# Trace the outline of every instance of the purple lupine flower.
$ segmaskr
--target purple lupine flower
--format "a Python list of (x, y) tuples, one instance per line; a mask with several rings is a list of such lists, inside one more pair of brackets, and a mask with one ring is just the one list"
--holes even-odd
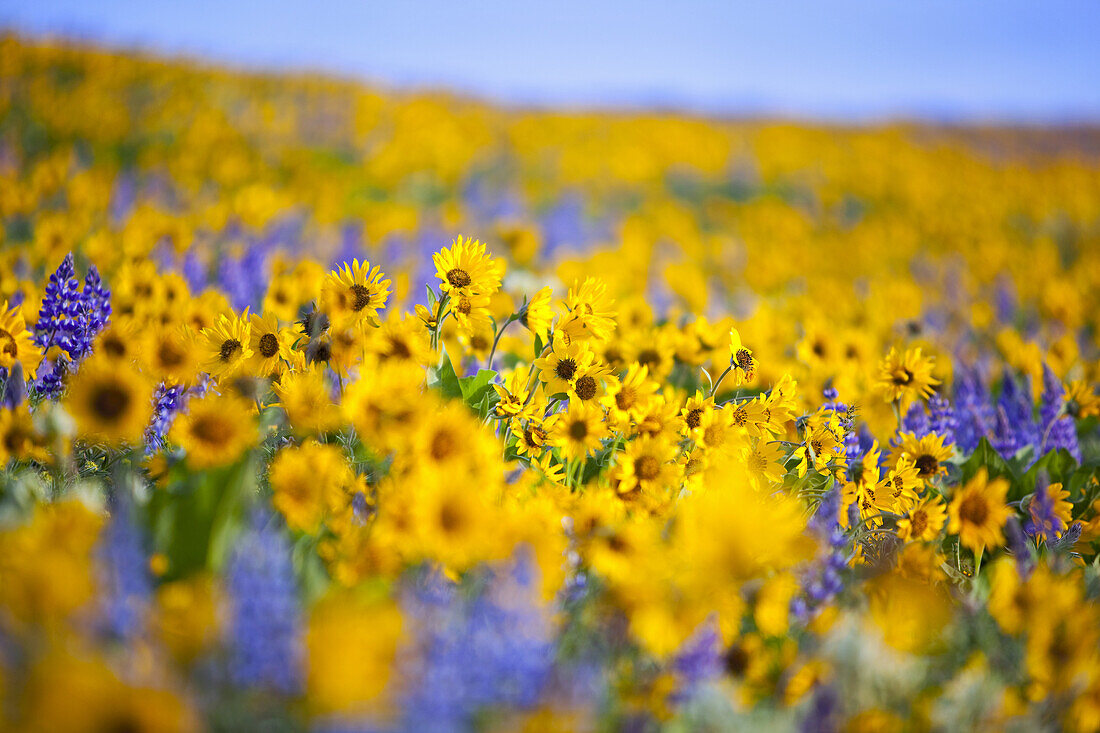
[(71, 352), (74, 336), (81, 328), (77, 321), (83, 317), (83, 301), (78, 280), (76, 279), (73, 256), (70, 252), (49, 279), (39, 313), (39, 319), (35, 326), (34, 341), (43, 352), (54, 346), (58, 346), (67, 352)]
[(169, 385), (163, 382), (155, 389), (153, 397), (154, 410), (151, 420), (144, 433), (145, 451), (148, 456), (164, 447), (167, 434), (175, 418), (185, 406), (189, 395), (186, 387), (179, 385)]
[(235, 309), (239, 311), (249, 307), (256, 311), (260, 306), (266, 293), (269, 274), (267, 264), (267, 248), (263, 243), (253, 242), (246, 247), (240, 258), (226, 256), (221, 259), (218, 270), (218, 281), (220, 286), (226, 293)]
[(554, 667), (550, 617), (537, 598), (537, 567), (525, 551), (508, 566), (491, 571), (483, 591), (472, 598), (458, 592), (456, 587), (437, 573), (422, 575), (404, 596), (403, 607), (413, 626), (415, 642), (402, 666), (405, 679), (403, 706), (405, 711), (404, 730), (463, 730), (471, 727), (478, 712), (490, 708), (530, 708), (537, 703)]
[(129, 501), (116, 498), (110, 520), (98, 542), (96, 554), (103, 631), (112, 637), (122, 639), (132, 639), (143, 633), (152, 591), (152, 582), (149, 574), (147, 557), (141, 532), (134, 522)]
[(103, 284), (95, 267), (90, 267), (82, 291), (76, 278), (72, 253), (68, 253), (58, 269), (51, 275), (40, 309), (38, 322), (35, 327), (35, 342), (45, 354), (55, 346), (64, 352), (51, 360), (40, 372), (36, 387), (39, 392), (50, 399), (56, 399), (62, 391), (65, 376), (91, 352), (95, 337), (105, 326), (111, 314), (110, 292)]
[(995, 297), (995, 306), (997, 320), (1003, 324), (1011, 324), (1014, 320), (1017, 307), (1014, 284), (1010, 277), (1001, 277), (997, 283)]
[(1033, 568), (1034, 564), (1026, 534), (1017, 517), (1009, 516), (1005, 528), (1005, 534), (1008, 549), (1014, 558), (1018, 573), (1021, 578), (1026, 580)]
[(1040, 440), (1035, 456), (1040, 456), (1050, 450), (1066, 450), (1080, 463), (1082, 459), (1075, 424), (1072, 418), (1063, 411), (1065, 389), (1061, 382), (1048, 366), (1044, 364), (1044, 373), (1043, 377), (1044, 389), (1041, 399), (1040, 412)]
[(963, 454), (971, 453), (976, 449), (982, 437), (991, 437), (996, 421), (996, 412), (993, 407), (988, 387), (977, 369), (961, 368), (956, 381), (955, 392), (956, 442)]
[(687, 639), (672, 659), (671, 666), (678, 683), (678, 688), (672, 698), (675, 703), (682, 703), (688, 701), (694, 696), (700, 686), (722, 674), (724, 651), (715, 619), (709, 618)]
[(914, 401), (910, 406), (906, 414), (902, 419), (901, 432), (912, 433), (918, 438), (924, 437), (931, 431), (929, 418), (923, 404)]
[(802, 733), (833, 733), (839, 729), (839, 697), (832, 685), (817, 685), (808, 710), (799, 728)]
[(840, 487), (834, 486), (821, 500), (814, 515), (807, 524), (808, 531), (817, 537), (821, 543), (821, 551), (816, 559), (812, 561), (802, 575), (802, 591), (791, 600), (791, 613), (800, 620), (808, 620), (816, 610), (826, 604), (844, 589), (843, 573), (847, 566), (848, 556), (848, 538), (838, 522), (838, 513), (840, 509)]
[(181, 273), (187, 282), (191, 291), (198, 294), (208, 286), (208, 275), (206, 267), (199, 255), (193, 250), (189, 250), (184, 256), (180, 268)]
[(929, 401), (930, 414), (929, 421), (929, 431), (944, 437), (944, 445), (955, 443), (955, 428), (957, 423), (954, 408), (946, 397), (936, 394)]
[(1060, 536), (1067, 528), (1066, 522), (1059, 517), (1055, 510), (1056, 493), (1050, 491), (1050, 486), (1044, 472), (1040, 472), (1040, 476), (1036, 484), (1036, 489), (1027, 507), (1029, 517), (1022, 528), (1027, 535), (1049, 543)]
[(293, 694), (301, 690), (304, 661), (300, 601), (291, 559), (291, 546), (267, 511), (261, 510), (253, 514), (250, 525), (238, 542), (227, 568), (229, 615), (230, 676), (234, 684), (243, 688), (263, 689), (284, 694)]
[(0, 379), (4, 379), (4, 386), (0, 398), (0, 408), (14, 410), (26, 400), (26, 382), (21, 362), (15, 361), (10, 369), (0, 368)]
[(87, 320), (87, 327), (90, 333), (94, 338), (108, 324), (112, 311), (110, 300), (111, 296), (110, 290), (105, 286), (95, 265), (91, 265), (88, 270), (82, 292), (82, 298)]
[(997, 403), (997, 409), (992, 442), (997, 451), (1006, 459), (1010, 459), (1021, 449), (1028, 446), (1038, 447), (1040, 439), (1039, 430), (1033, 415), (1033, 409), (1030, 397), (1030, 384), (1026, 377), (1022, 388), (1011, 375), (1005, 375), (1002, 385), (1002, 393)]

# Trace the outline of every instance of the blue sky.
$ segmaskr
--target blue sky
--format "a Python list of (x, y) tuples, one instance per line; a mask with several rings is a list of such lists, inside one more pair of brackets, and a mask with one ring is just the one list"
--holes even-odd
[(1100, 1), (859, 0), (778, 2), (607, 1), (535, 3), (497, 1), (405, 2), (248, 0), (145, 2), (111, 0), (0, 0), (0, 26), (37, 34), (50, 33), (261, 68), (313, 68), (404, 86), (444, 86), (506, 102), (577, 105), (668, 105), (709, 112), (765, 113), (845, 119), (917, 116), (944, 119), (1035, 121), (1100, 121)]

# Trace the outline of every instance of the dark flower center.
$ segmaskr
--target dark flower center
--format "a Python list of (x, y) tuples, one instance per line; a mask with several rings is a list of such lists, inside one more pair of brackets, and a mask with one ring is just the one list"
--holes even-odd
[(970, 495), (961, 502), (959, 509), (959, 514), (960, 518), (974, 525), (983, 525), (987, 518), (989, 513), (989, 508), (987, 503), (983, 497), (978, 495)]
[(228, 423), (215, 415), (199, 415), (192, 423), (190, 432), (197, 439), (203, 443), (213, 446), (219, 446), (227, 442), (232, 436), (232, 429)]
[(276, 355), (279, 349), (279, 345), (277, 337), (271, 333), (267, 333), (262, 336), (259, 341), (259, 351), (264, 358), (270, 358)]
[(465, 271), (459, 268), (453, 268), (446, 274), (446, 278), (449, 284), (455, 288), (463, 288), (469, 286), (472, 281), (471, 276)]
[(927, 478), (935, 475), (939, 468), (939, 462), (933, 455), (923, 454), (915, 461), (915, 466), (918, 470), (921, 478)]
[(578, 397), (582, 400), (590, 400), (596, 395), (597, 389), (597, 382), (592, 376), (586, 375), (581, 377), (576, 381), (575, 390)]
[(616, 406), (621, 410), (628, 410), (636, 404), (637, 400), (637, 395), (633, 388), (625, 386), (615, 395)]
[(910, 526), (912, 536), (918, 537), (923, 534), (928, 525), (928, 518), (926, 513), (922, 510), (915, 510), (910, 517)]
[(350, 289), (354, 297), (352, 305), (352, 310), (358, 312), (364, 309), (370, 303), (372, 295), (368, 288), (360, 284), (355, 284)]
[(635, 461), (635, 471), (640, 480), (653, 480), (660, 474), (660, 463), (656, 457), (648, 455), (643, 455)]
[(221, 344), (219, 355), (221, 361), (227, 363), (232, 360), (237, 353), (242, 351), (242, 346), (240, 341), (236, 339), (227, 339)]
[(753, 358), (750, 352), (746, 349), (741, 348), (737, 351), (735, 356), (737, 363), (741, 369), (747, 372), (752, 371), (753, 363)]
[(588, 430), (586, 422), (582, 420), (577, 420), (572, 423), (569, 428), (569, 434), (572, 439), (578, 441), (585, 439), (588, 434)]
[(701, 419), (704, 411), (700, 408), (694, 408), (689, 410), (685, 418), (686, 423), (689, 429), (694, 429), (699, 427), (701, 423)]
[(577, 363), (571, 358), (566, 358), (558, 361), (555, 370), (556, 375), (562, 379), (569, 380), (573, 378), (577, 371)]
[(91, 405), (94, 413), (101, 418), (108, 421), (118, 420), (127, 411), (132, 399), (129, 392), (117, 385), (109, 384), (100, 387), (92, 396)]

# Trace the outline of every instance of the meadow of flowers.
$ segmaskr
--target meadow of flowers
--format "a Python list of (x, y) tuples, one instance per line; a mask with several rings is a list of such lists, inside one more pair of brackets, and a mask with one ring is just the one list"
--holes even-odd
[(303, 730), (307, 731), (1100, 729), (1100, 361), (1100, 132), (891, 126), (848, 129), (661, 115), (504, 110), (459, 97), (379, 90), (326, 77), (262, 75), (8, 37), (0, 42), (0, 729), (56, 731)]

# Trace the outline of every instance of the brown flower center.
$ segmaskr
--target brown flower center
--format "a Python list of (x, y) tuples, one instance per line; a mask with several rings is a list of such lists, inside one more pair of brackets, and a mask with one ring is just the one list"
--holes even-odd
[(631, 387), (623, 386), (615, 396), (616, 407), (621, 410), (628, 410), (636, 404), (637, 400), (637, 396), (635, 390)]
[(463, 315), (469, 315), (472, 310), (472, 303), (469, 298), (461, 295), (455, 308), (457, 312)]
[(980, 526), (984, 524), (989, 515), (989, 507), (984, 497), (976, 494), (972, 494), (963, 499), (959, 508), (959, 515), (961, 519), (973, 525)]
[(928, 478), (934, 476), (937, 472), (939, 468), (939, 462), (933, 455), (923, 454), (915, 461), (915, 466), (918, 470), (921, 478)]
[(570, 438), (576, 441), (584, 440), (588, 435), (588, 430), (587, 423), (583, 420), (575, 420), (569, 427), (569, 434)]
[(893, 384), (900, 386), (908, 385), (912, 380), (914, 375), (908, 368), (902, 367), (896, 370), (893, 376)]
[(446, 278), (449, 284), (455, 288), (463, 288), (469, 286), (472, 281), (471, 276), (465, 271), (459, 268), (453, 268), (446, 274)]
[(645, 455), (638, 458), (634, 463), (635, 472), (639, 479), (644, 480), (653, 480), (660, 474), (660, 462), (653, 456), (649, 455)]
[(592, 376), (587, 375), (580, 377), (576, 382), (575, 387), (575, 391), (579, 399), (587, 401), (591, 399), (597, 394), (597, 382)]
[(430, 444), (429, 452), (432, 458), (437, 461), (442, 461), (447, 459), (456, 453), (458, 446), (458, 442), (452, 432), (445, 430), (440, 430), (434, 434)]
[(14, 337), (7, 331), (3, 329), (0, 329), (0, 341), (3, 345), (0, 349), (5, 356), (16, 357), (18, 350)]
[(242, 346), (240, 341), (236, 339), (226, 339), (221, 345), (219, 353), (219, 357), (221, 361), (227, 363), (231, 361), (238, 353), (242, 352)]
[(91, 406), (94, 413), (100, 418), (107, 421), (116, 421), (126, 413), (132, 401), (132, 397), (128, 391), (115, 384), (101, 385), (92, 395)]
[(265, 333), (259, 340), (259, 350), (261, 355), (265, 358), (270, 358), (276, 355), (279, 349), (279, 345), (277, 337), (271, 333)]
[(743, 370), (747, 372), (752, 371), (753, 363), (753, 358), (750, 352), (746, 349), (742, 348), (737, 351), (735, 357), (738, 366)]
[(648, 367), (650, 372), (652, 372), (661, 364), (661, 358), (659, 353), (653, 349), (644, 349), (637, 355), (637, 361), (641, 364)]
[(685, 421), (689, 429), (694, 429), (699, 427), (701, 423), (701, 419), (704, 411), (700, 408), (694, 408), (689, 410), (685, 417)]
[(555, 367), (555, 374), (560, 378), (564, 380), (569, 380), (573, 378), (577, 371), (577, 365), (574, 359), (570, 358), (559, 359)]
[(220, 446), (228, 441), (232, 436), (232, 429), (228, 423), (215, 415), (200, 415), (191, 423), (191, 435), (201, 442), (213, 446)]
[(354, 312), (359, 312), (369, 305), (371, 300), (372, 294), (370, 290), (365, 286), (360, 284), (354, 284), (350, 289), (354, 299), (351, 307)]
[(915, 537), (922, 536), (928, 525), (928, 517), (925, 511), (918, 509), (913, 512), (910, 516), (910, 521), (911, 535)]

